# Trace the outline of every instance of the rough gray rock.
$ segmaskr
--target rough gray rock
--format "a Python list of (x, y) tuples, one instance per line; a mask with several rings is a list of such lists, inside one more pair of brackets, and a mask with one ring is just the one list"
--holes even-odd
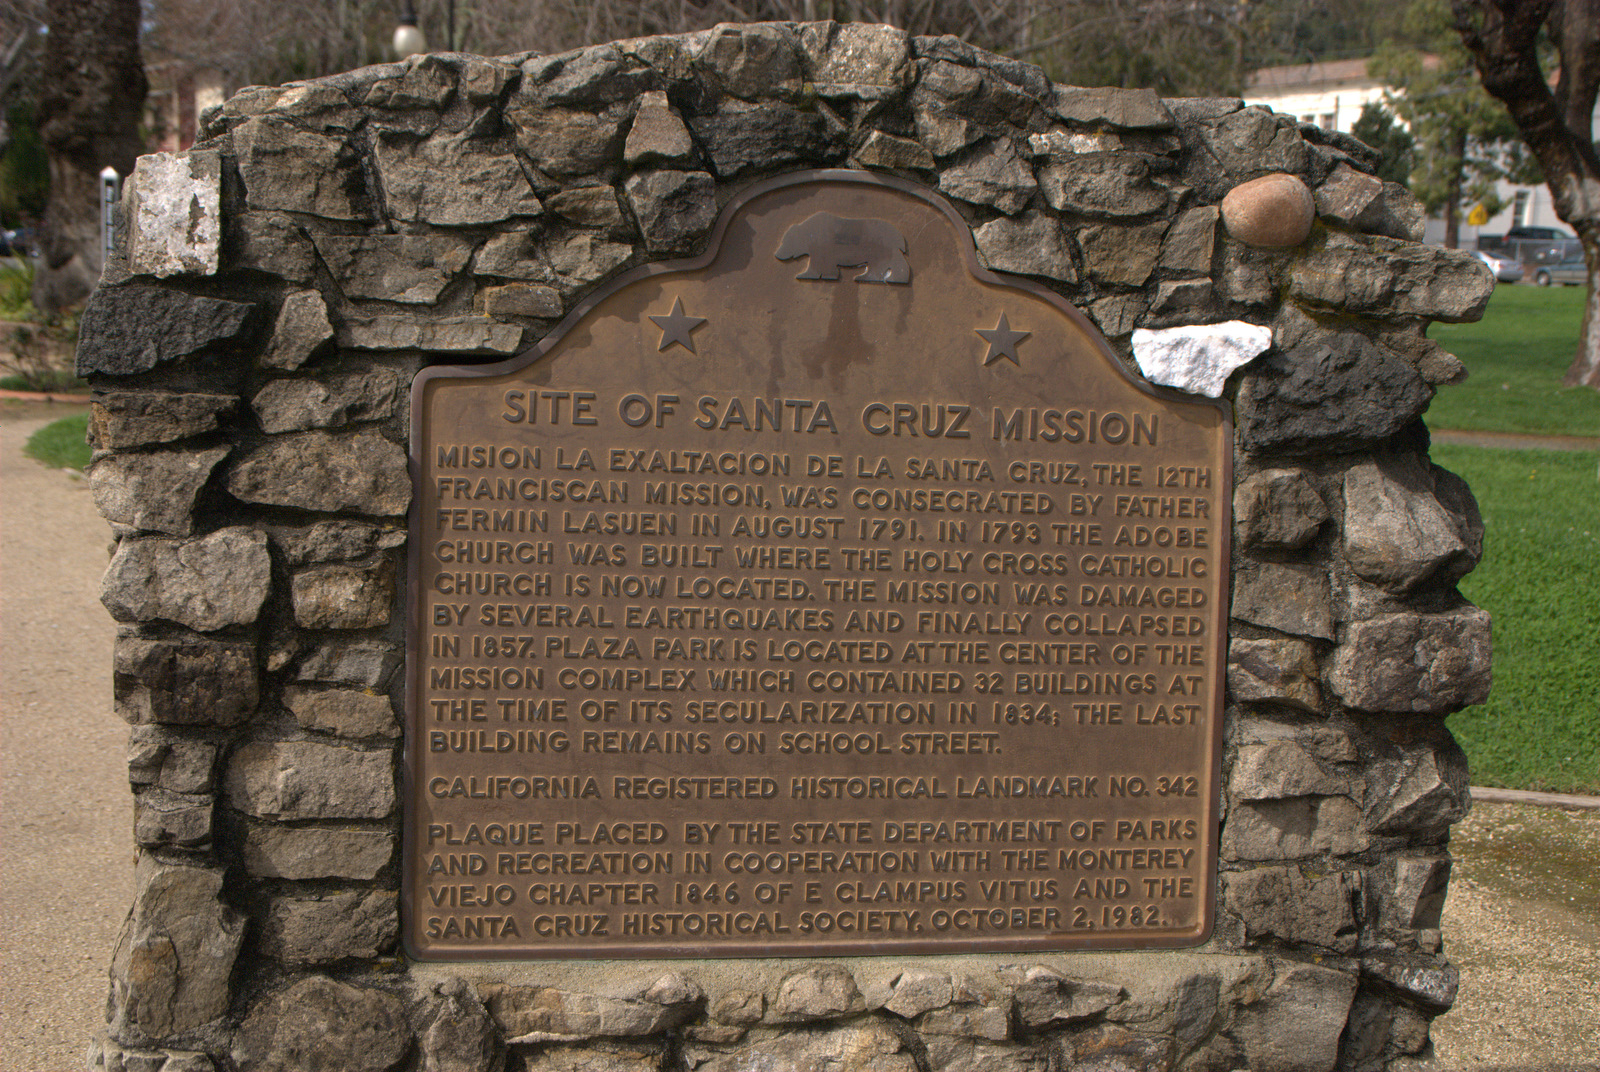
[(970, 203), (990, 205), (1007, 215), (1014, 215), (1026, 206), (1038, 188), (1038, 184), (1029, 165), (1018, 155), (1009, 139), (998, 139), (962, 162), (949, 165), (940, 172), (938, 188), (947, 195)]
[(737, 1072), (757, 1068), (784, 1069), (799, 1072), (915, 1072), (919, 1065), (899, 1035), (888, 1025), (876, 1020), (867, 1020), (856, 1024), (828, 1029), (754, 1037), (743, 1045), (724, 1051), (706, 1051), (693, 1055), (697, 1072)]
[(1164, 221), (1137, 225), (1095, 225), (1082, 228), (1078, 233), (1078, 240), (1089, 276), (1098, 282), (1141, 287), (1149, 277), (1159, 259), (1162, 237), (1168, 226)]
[(256, 394), (251, 403), (263, 430), (272, 434), (322, 428), (340, 428), (351, 423), (382, 420), (394, 413), (400, 383), (400, 376), (392, 369), (377, 367), (366, 370), (321, 378), (287, 377), (270, 381)]
[(228, 266), (254, 270), (281, 277), (295, 284), (308, 285), (313, 279), (316, 261), (315, 249), (306, 234), (290, 215), (272, 212), (237, 212), (224, 217), (226, 262)]
[(528, 282), (550, 284), (557, 282), (554, 272), (545, 261), (536, 241), (540, 233), (528, 230), (505, 230), (493, 235), (487, 239), (474, 257), (472, 271), (474, 275), (519, 280)]
[(404, 546), (405, 532), (398, 528), (383, 528), (365, 523), (342, 520), (329, 520), (301, 527), (276, 527), (268, 529), (269, 538), (291, 567), (364, 558), (376, 551)]
[(248, 119), (233, 129), (232, 138), (240, 175), (244, 183), (247, 207), (254, 210), (283, 210), (339, 220), (365, 220), (371, 218), (370, 200), (359, 157), (341, 138), (331, 138), (300, 128), (286, 121), (265, 116)]
[(459, 978), (431, 985), (425, 997), (413, 1004), (412, 1018), (422, 1057), (420, 1072), (500, 1072), (505, 1058), (505, 1047), (493, 1022), (470, 984)]
[(865, 1009), (865, 1002), (851, 973), (842, 966), (828, 965), (800, 970), (787, 975), (780, 983), (770, 1005), (772, 1016), (780, 1022), (803, 1022), (838, 1018)]
[(1384, 905), (1385, 921), (1391, 932), (1399, 932), (1438, 928), (1447, 892), (1452, 863), (1449, 855), (1427, 855), (1423, 856), (1405, 856), (1396, 860), (1394, 883)]
[(1061, 119), (1094, 127), (1105, 125), (1128, 130), (1168, 130), (1175, 126), (1175, 119), (1164, 102), (1151, 89), (1087, 88), (1057, 85), (1054, 89), (1050, 107), (1052, 112)]
[(1244, 921), (1248, 941), (1255, 942), (1272, 939), (1284, 942), (1309, 944), (1330, 951), (1347, 954), (1355, 950), (1360, 935), (1354, 904), (1361, 891), (1361, 872), (1345, 871), (1319, 876), (1307, 876), (1298, 865), (1278, 867), (1264, 867), (1226, 874), (1225, 906)]
[(231, 807), (256, 817), (288, 821), (304, 819), (381, 819), (392, 813), (395, 805), (393, 762), (391, 750), (361, 751), (341, 746), (310, 741), (254, 741), (241, 746), (232, 756), (224, 783)]
[(1178, 216), (1164, 237), (1159, 265), (1168, 272), (1207, 276), (1211, 274), (1216, 241), (1216, 227), (1220, 213), (1216, 206), (1199, 206), (1185, 211)]
[[(1221, 169), (1221, 174), (1199, 186), (1206, 200), (1220, 199), (1241, 181), (1277, 172), (1301, 175), (1306, 172), (1310, 159), (1309, 147), (1298, 132), (1293, 117), (1275, 114), (1265, 107), (1251, 106), (1229, 111), (1217, 118), (1198, 122), (1188, 116), (1179, 117), (1193, 123), (1192, 133), (1208, 153), (1191, 153), (1194, 164), (1203, 166), (1210, 157)], [(1233, 103), (1206, 102), (1214, 112), (1217, 104), (1230, 109)], [(1201, 176), (1185, 176), (1192, 180)]]
[(262, 923), (259, 946), (265, 955), (288, 965), (329, 964), (347, 958), (374, 958), (392, 949), (399, 931), (398, 897), (393, 891), (369, 890), (272, 898)]
[(1384, 235), (1397, 239), (1414, 242), (1422, 242), (1425, 213), (1422, 205), (1405, 188), (1352, 168), (1341, 162), (1316, 190), (1314, 195), (1318, 215), (1329, 222), (1363, 232)]
[(648, 991), (629, 997), (610, 997), (543, 987), (528, 987), (487, 984), (478, 989), (491, 1016), (512, 1043), (568, 1040), (598, 1037), (626, 1037), (649, 1036), (681, 1025), (696, 1016), (705, 999), (696, 987), (665, 988), (659, 995), (670, 1000), (662, 1001), (648, 1000)]
[(486, 288), (483, 292), (484, 298), (484, 312), (491, 317), (503, 317), (507, 316), (552, 319), (562, 316), (564, 306), (559, 292), (550, 286), (538, 286), (521, 283), (512, 283), (499, 286)]
[(539, 216), (544, 210), (512, 152), (493, 143), (470, 138), (437, 136), (420, 139), (400, 135), (378, 136), (374, 153), (387, 213), (391, 219), (442, 226), (469, 226), (496, 223), (515, 216)]
[(977, 983), (970, 979), (957, 979), (954, 984), (951, 1004), (928, 1011), (917, 1022), (918, 1032), (923, 1035), (959, 1037), (1002, 1042), (1011, 1038), (1013, 999), (1011, 991), (1003, 986)]
[(298, 369), (308, 361), (312, 353), (333, 337), (334, 332), (323, 296), (314, 289), (292, 292), (285, 297), (278, 314), (270, 343), (260, 359), (263, 366), (288, 371)]
[(1459, 971), (1450, 964), (1439, 965), (1436, 961), (1364, 957), (1361, 962), (1362, 974), (1380, 981), (1414, 999), (1430, 1012), (1438, 1013), (1446, 1011), (1453, 1006), (1459, 989)]
[(932, 153), (920, 142), (873, 130), (854, 154), (854, 160), (861, 166), (872, 169), (934, 171), (937, 165)]
[(302, 658), (298, 667), (296, 680), (309, 683), (351, 686), (376, 689), (384, 686), (400, 663), (400, 654), (395, 645), (384, 641), (362, 637), (348, 638), (341, 637), (323, 641)]
[(639, 223), (646, 247), (651, 253), (686, 252), (709, 231), (716, 218), (715, 180), (707, 172), (663, 171), (640, 172), (628, 179), (625, 188), (630, 206)]
[(659, 75), (631, 50), (605, 43), (553, 56), (531, 56), (521, 64), (523, 79), (516, 99), (561, 106), (577, 105), (595, 109), (635, 98), (644, 91), (659, 88)]
[(229, 980), (247, 920), (221, 901), (223, 878), (221, 870), (164, 864), (147, 854), (141, 854), (135, 870), (136, 897), (113, 951), (107, 1017), (111, 1035), (127, 1042), (189, 1034), (227, 1013), (231, 995)]
[(1356, 993), (1357, 981), (1355, 974), (1317, 965), (1280, 962), (1271, 985), (1259, 999), (1239, 1010), (1232, 1032), (1243, 1044), (1249, 1067), (1278, 1072), (1326, 1072), (1336, 1066), (1340, 1038)]
[(133, 285), (118, 287), (100, 287), (93, 293), (80, 321), (76, 368), (79, 377), (99, 373), (120, 376), (146, 372), (159, 365), (238, 338), (250, 327), (252, 304), (189, 295), (157, 286)]
[(808, 57), (812, 81), (819, 95), (828, 98), (851, 98), (870, 101), (891, 99), (903, 93), (912, 82), (915, 72), (910, 53), (910, 39), (904, 31), (890, 26), (826, 21), (803, 24), (798, 28), (800, 45)]
[(696, 139), (703, 148), (714, 172), (719, 178), (728, 179), (753, 166), (758, 166), (764, 170), (797, 163), (825, 163), (838, 159), (841, 148), (841, 132), (831, 129), (827, 117), (819, 111), (804, 111), (771, 101), (754, 104), (723, 100), (715, 113), (689, 117), (688, 124)]
[(1332, 600), (1327, 572), (1319, 567), (1303, 563), (1242, 563), (1235, 571), (1231, 615), (1233, 619), (1294, 635), (1329, 640), (1334, 639)]
[(213, 432), (218, 428), (217, 417), (237, 405), (238, 399), (231, 395), (153, 391), (119, 391), (94, 401), (88, 428), (88, 441), (95, 450), (118, 450), (172, 442)]
[(1029, 211), (1013, 217), (998, 217), (973, 230), (973, 237), (981, 259), (992, 269), (1013, 273), (1042, 276), (1069, 283), (1078, 282), (1071, 241), (1059, 220), (1042, 212)]
[(302, 727), (310, 731), (357, 739), (372, 737), (399, 738), (401, 730), (388, 696), (347, 689), (321, 690), (290, 686), (284, 689), (281, 700)]
[(1326, 684), (1344, 703), (1361, 710), (1444, 713), (1487, 700), (1491, 678), (1490, 616), (1479, 608), (1468, 605), (1445, 613), (1395, 613), (1345, 625), (1326, 675)]
[(1314, 713), (1322, 709), (1318, 664), (1313, 646), (1306, 641), (1286, 638), (1254, 639), (1234, 636), (1229, 643), (1227, 678), (1228, 690), (1235, 701), (1280, 703)]
[(778, 23), (758, 23), (749, 25), (723, 24), (712, 29), (695, 55), (695, 64), (725, 93), (747, 100), (774, 98), (791, 100), (799, 95), (805, 74), (805, 60), (794, 27)]
[(232, 1057), (241, 1072), (394, 1072), (400, 1067), (413, 1043), (401, 1000), (380, 990), (355, 988), (320, 975), (301, 980), (256, 1005), (245, 1017), (233, 1039)]
[[(1439, 576), (1453, 583), (1474, 567), (1481, 553), (1482, 521), (1473, 526), (1448, 510), (1433, 493), (1434, 476), (1415, 455), (1385, 456), (1349, 468), (1344, 477), (1344, 551), (1353, 573), (1394, 593), (1406, 593)], [(1476, 521), (1476, 506), (1467, 492), (1464, 500)]]
[(411, 488), (405, 453), (399, 446), (381, 436), (365, 434), (338, 437), (319, 431), (273, 437), (234, 461), (226, 480), (228, 491), (245, 502), (292, 507), (323, 512), (351, 512), (390, 517), (403, 515), (410, 504)]
[(1086, 312), (1108, 338), (1117, 338), (1129, 335), (1137, 322), (1146, 313), (1147, 301), (1141, 295), (1113, 295), (1095, 301)]
[(1305, 546), (1319, 531), (1330, 516), (1328, 507), (1301, 469), (1274, 469), (1261, 470), (1238, 483), (1233, 495), (1234, 529), (1242, 547), (1271, 550), (1293, 550)]
[[(1267, 350), (1272, 344), (1271, 329), (1239, 321), (1219, 324), (1189, 325), (1152, 330), (1136, 328), (1132, 337), (1133, 352), (1141, 370), (1152, 382), (1211, 398), (1220, 398), (1228, 376)], [(1154, 311), (1161, 312), (1159, 299)]]
[(1269, 862), (1294, 860), (1325, 853), (1347, 855), (1363, 851), (1371, 841), (1362, 829), (1360, 807), (1345, 796), (1305, 796), (1279, 800), (1245, 801), (1233, 805), (1223, 826), (1221, 852), (1225, 859)]
[(1221, 216), (1230, 236), (1253, 248), (1278, 249), (1300, 246), (1309, 235), (1315, 215), (1315, 205), (1311, 192), (1299, 178), (1285, 174), (1273, 174), (1259, 177), (1234, 187), (1221, 202)]
[(488, 317), (469, 316), (422, 319), (397, 315), (384, 315), (370, 318), (350, 318), (342, 320), (337, 330), (339, 345), (356, 350), (415, 350), (467, 354), (511, 354), (520, 346), (523, 333), (521, 327), (498, 322)]
[(101, 600), (115, 620), (126, 622), (171, 621), (204, 632), (255, 622), (271, 588), (271, 565), (264, 532), (240, 526), (189, 539), (139, 538), (122, 539), (102, 582)]
[(1240, 438), (1247, 450), (1299, 454), (1358, 450), (1395, 435), (1425, 408), (1433, 393), (1411, 365), (1353, 332), (1310, 333), (1286, 349), (1281, 338), (1276, 349), (1243, 375), (1238, 394), (1237, 409)]
[(1165, 210), (1169, 199), (1168, 191), (1151, 180), (1148, 166), (1138, 158), (1109, 154), (1085, 154), (1043, 164), (1038, 171), (1038, 181), (1048, 203), (1059, 212), (1116, 218), (1141, 216)]
[(1326, 771), (1297, 741), (1277, 740), (1265, 743), (1240, 745), (1229, 780), (1229, 792), (1235, 799), (1246, 800), (1284, 799), (1316, 795), (1351, 795), (1357, 791), (1356, 781), (1349, 774)]
[(1053, 1065), (1053, 1059), (1045, 1047), (1002, 1046), (970, 1039), (948, 1036), (935, 1035), (924, 1038), (930, 1067), (938, 1069), (942, 1072), (1047, 1072)]
[(623, 237), (630, 229), (618, 203), (617, 192), (610, 184), (572, 186), (549, 195), (546, 200), (547, 208), (561, 217), (580, 226), (597, 228), (609, 234)]
[(433, 304), (448, 283), (468, 264), (474, 248), (472, 239), (443, 234), (418, 235), (398, 234), (350, 236), (319, 234), (313, 238), (316, 248), (345, 296), (415, 304)]
[(214, 785), (214, 770), (217, 748), (214, 743), (177, 736), (168, 731), (152, 725), (137, 725), (130, 731), (127, 753), (130, 784), (135, 787), (152, 786), (178, 793), (199, 794), (210, 792)]
[(131, 724), (234, 725), (250, 717), (258, 704), (255, 646), (243, 641), (216, 640), (195, 636), (183, 638), (149, 638), (123, 633), (118, 636), (114, 651), (114, 692), (117, 713)]
[(1291, 274), (1291, 293), (1297, 298), (1338, 308), (1348, 313), (1389, 318), (1421, 316), (1449, 322), (1478, 321), (1495, 287), (1493, 275), (1468, 251), (1443, 249), (1381, 237), (1359, 237), (1329, 232), (1325, 240), (1296, 261)]
[(193, 532), (195, 504), (214, 467), (230, 452), (228, 446), (202, 451), (164, 451), (116, 454), (98, 459), (89, 469), (89, 483), (98, 509), (108, 521), (140, 530), (185, 536)]
[(628, 126), (626, 119), (629, 110), (624, 106), (613, 106), (597, 113), (564, 108), (551, 108), (542, 104), (517, 99), (505, 109), (505, 117), (515, 131), (517, 144), (541, 171), (553, 176), (572, 177), (603, 173), (620, 162)]
[(1077, 1072), (1169, 1072), (1172, 1059), (1172, 1041), (1164, 1037), (1139, 1035), (1118, 1024), (1099, 1024), (1083, 1030), (1060, 1035), (1053, 1048), (1058, 1056), (1058, 1067), (1070, 1068)]
[(574, 289), (587, 286), (609, 275), (622, 266), (633, 256), (634, 248), (629, 244), (609, 241), (591, 231), (552, 239), (541, 243), (539, 248), (544, 261), (566, 287)]
[(270, 823), (250, 826), (246, 829), (241, 848), (245, 868), (255, 876), (293, 880), (326, 879), (372, 880), (388, 865), (394, 854), (395, 840), (387, 830), (365, 830), (312, 826), (291, 827)]
[(1014, 989), (1014, 1006), (1018, 1024), (1026, 1031), (1048, 1030), (1097, 1016), (1116, 1005), (1127, 995), (1120, 986), (1096, 982), (1070, 979), (1050, 969), (1038, 966), (1027, 969), (1022, 980)]
[(670, 107), (665, 91), (650, 91), (641, 97), (624, 146), (624, 159), (632, 167), (656, 166), (679, 167), (692, 163), (694, 151), (693, 141), (679, 114)]
[(135, 795), (134, 834), (136, 843), (143, 848), (170, 848), (189, 849), (203, 847), (211, 843), (213, 802), (209, 796), (177, 793), (152, 787)]
[(1407, 751), (1399, 767), (1398, 778), (1374, 810), (1369, 829), (1378, 834), (1433, 838), (1444, 835), (1450, 826), (1466, 816), (1471, 804), (1467, 763), (1464, 755), (1452, 739), (1447, 737), (1436, 745), (1428, 744)]
[(221, 235), (220, 219), (221, 157), (216, 151), (198, 150), (181, 153), (156, 153), (138, 157), (126, 194), (128, 210), (127, 237), (128, 265), (130, 272), (165, 277), (186, 273), (209, 276), (218, 270)]
[(764, 1017), (766, 1006), (765, 996), (757, 991), (734, 989), (725, 992), (711, 1003), (708, 1015), (717, 1022), (739, 1026), (749, 1026), (759, 1023)]
[(953, 1000), (953, 980), (948, 973), (917, 969), (911, 969), (900, 973), (890, 983), (890, 996), (881, 1004), (884, 1009), (906, 1018), (914, 1018), (928, 1011), (948, 1006)]

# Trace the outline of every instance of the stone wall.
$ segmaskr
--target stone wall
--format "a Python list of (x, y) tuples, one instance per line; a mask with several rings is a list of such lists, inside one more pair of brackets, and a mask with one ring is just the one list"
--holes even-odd
[[(1489, 620), (1454, 590), (1481, 553), (1482, 525), (1464, 483), (1430, 464), (1423, 409), (1463, 368), (1423, 336), (1430, 320), (1474, 320), (1493, 284), (1470, 256), (1420, 245), (1422, 210), (1403, 190), (1371, 177), (1375, 156), (1357, 142), (1233, 100), (1161, 100), (1146, 92), (1054, 86), (1036, 67), (888, 28), (826, 24), (743, 26), (607, 45), (558, 56), (432, 56), (276, 89), (248, 88), (207, 116), (193, 152), (143, 159), (124, 206), (121, 250), (84, 317), (78, 367), (95, 384), (92, 489), (117, 538), (103, 599), (118, 623), (115, 709), (129, 724), (139, 891), (112, 959), (106, 1029), (92, 1047), (92, 1067), (113, 1072), (824, 1068), (1299, 1070), (1408, 1068), (1428, 1052), (1428, 1021), (1452, 1004), (1457, 976), (1441, 955), (1439, 917), (1450, 867), (1447, 831), (1468, 807), (1466, 763), (1443, 717), (1487, 694)], [(989, 267), (1036, 277), (1087, 313), (1121, 355), (1195, 391), (1203, 381), (1166, 329), (1205, 324), (1214, 343), (1252, 325), (1272, 345), (1219, 387), (1236, 407), (1235, 538), (1219, 926), (1207, 946), (1178, 953), (628, 963), (409, 964), (397, 950), (401, 675), (409, 381), (425, 364), (497, 360), (533, 343), (599, 284), (630, 266), (701, 250), (720, 203), (769, 174), (820, 166), (883, 170), (932, 187), (961, 208)]]

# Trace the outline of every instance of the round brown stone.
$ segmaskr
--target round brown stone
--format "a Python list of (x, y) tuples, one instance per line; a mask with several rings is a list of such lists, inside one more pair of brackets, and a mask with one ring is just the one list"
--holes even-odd
[(1221, 214), (1229, 234), (1247, 245), (1258, 248), (1287, 248), (1299, 245), (1308, 237), (1315, 212), (1315, 205), (1311, 192), (1299, 178), (1278, 172), (1252, 180), (1233, 188), (1222, 200)]

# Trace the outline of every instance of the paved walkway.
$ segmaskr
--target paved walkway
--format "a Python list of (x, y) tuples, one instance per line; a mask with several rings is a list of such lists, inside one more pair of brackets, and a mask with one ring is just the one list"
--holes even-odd
[(127, 727), (112, 713), (110, 673), (114, 626), (98, 599), (99, 579), (106, 566), (109, 529), (97, 513), (85, 483), (21, 455), (21, 446), (36, 428), (71, 411), (57, 408), (45, 419), (16, 420), (10, 405), (0, 410), (0, 1017), (0, 1068), (10, 1072), (73, 1072), (82, 1068), (90, 1032), (103, 1016), (110, 953), (133, 892), (131, 806), (124, 756)]

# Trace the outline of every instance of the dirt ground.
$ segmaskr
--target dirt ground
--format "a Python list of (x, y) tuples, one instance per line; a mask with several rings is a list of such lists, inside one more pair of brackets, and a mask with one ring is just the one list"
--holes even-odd
[[(87, 1040), (103, 1017), (107, 964), (132, 892), (131, 805), (124, 760), (126, 728), (110, 711), (111, 622), (97, 599), (110, 536), (81, 478), (47, 469), (20, 453), (28, 434), (75, 409), (0, 399), (0, 1071), (71, 1072), (83, 1068)], [(1480, 803), (1454, 834), (1455, 869), (1443, 923), (1447, 954), (1461, 969), (1460, 998), (1452, 1012), (1434, 1022), (1436, 1053), (1428, 1068), (1442, 1072), (1566, 1072), (1600, 1065), (1600, 813)]]

